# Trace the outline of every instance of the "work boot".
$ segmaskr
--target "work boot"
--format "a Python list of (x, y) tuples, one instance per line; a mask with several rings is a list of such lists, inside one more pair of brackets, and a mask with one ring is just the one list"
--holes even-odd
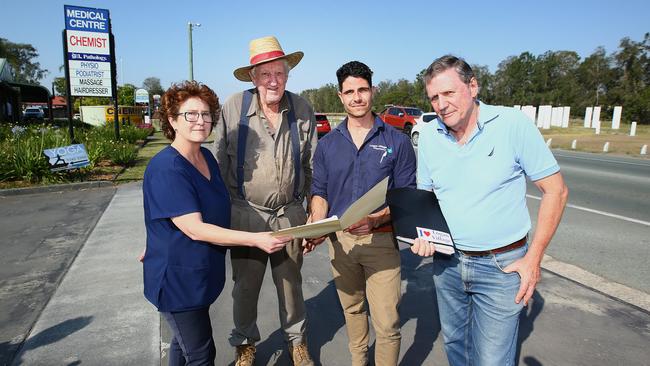
[(314, 366), (314, 363), (308, 352), (307, 346), (305, 342), (295, 345), (289, 344), (289, 351), (291, 354), (294, 366)]
[(236, 355), (235, 366), (253, 366), (254, 362), (256, 349), (254, 345), (250, 345), (240, 345), (236, 347)]

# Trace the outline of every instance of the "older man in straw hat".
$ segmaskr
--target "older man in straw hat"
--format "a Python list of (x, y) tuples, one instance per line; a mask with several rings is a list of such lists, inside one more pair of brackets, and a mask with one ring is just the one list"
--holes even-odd
[[(250, 65), (234, 70), (234, 75), (239, 80), (253, 83), (255, 87), (231, 96), (223, 105), (221, 118), (214, 128), (216, 136), (213, 150), (232, 198), (232, 228), (253, 231), (275, 230), (305, 224), (307, 216), (302, 204), (310, 188), (312, 176), (312, 153), (316, 146), (315, 116), (312, 108), (304, 98), (285, 90), (289, 71), (299, 63), (303, 56), (302, 52), (285, 54), (276, 37), (264, 37), (250, 41)], [(237, 348), (236, 365), (252, 365), (255, 357), (255, 344), (261, 337), (256, 323), (258, 298), (268, 260), (271, 264), (273, 280), (277, 289), (280, 320), (294, 365), (314, 365), (307, 351), (305, 334), (306, 314), (301, 284), (302, 280), (300, 271), (303, 260), (301, 241), (295, 240), (281, 251), (269, 255), (259, 249), (245, 248), (231, 248), (231, 256), (234, 282), (233, 305), (234, 328), (229, 342)]]

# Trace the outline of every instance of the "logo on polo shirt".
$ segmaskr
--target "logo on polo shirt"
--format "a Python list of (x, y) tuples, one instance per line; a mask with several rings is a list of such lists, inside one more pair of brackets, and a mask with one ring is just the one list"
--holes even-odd
[(382, 153), (380, 160), (380, 164), (382, 163), (384, 158), (389, 154), (391, 154), (393, 153), (393, 149), (391, 147), (387, 147), (382, 145), (376, 145), (370, 144), (372, 145), (369, 145), (372, 149), (380, 151), (383, 151), (383, 155)]

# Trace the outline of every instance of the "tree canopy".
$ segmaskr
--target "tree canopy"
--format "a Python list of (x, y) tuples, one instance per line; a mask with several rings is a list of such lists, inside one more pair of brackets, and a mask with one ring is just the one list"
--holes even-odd
[[(576, 52), (568, 50), (548, 51), (540, 55), (524, 52), (516, 56), (510, 56), (500, 62), (495, 72), (491, 73), (488, 67), (483, 65), (471, 65), (479, 83), (479, 99), (487, 103), (502, 105), (538, 105), (571, 106), (572, 115), (581, 117), (586, 107), (595, 106), (603, 106), (604, 115), (611, 115), (615, 105), (623, 106), (623, 120), (650, 123), (650, 33), (646, 33), (641, 41), (635, 41), (627, 37), (622, 39), (617, 50), (608, 55), (603, 47), (598, 47), (593, 53), (582, 60)], [(382, 81), (376, 84), (376, 92), (374, 100), (374, 110), (379, 112), (386, 103), (418, 107), (426, 111), (431, 109), (424, 92), (423, 70), (415, 76), (415, 80)], [(301, 94), (309, 100), (318, 112), (343, 112), (343, 108), (337, 96), (337, 85), (328, 84), (317, 89), (304, 90)]]
[(143, 81), (142, 86), (142, 88), (148, 91), (149, 95), (152, 96), (156, 94), (161, 95), (165, 92), (161, 85), (160, 79), (156, 77), (148, 77)]
[(47, 75), (48, 71), (47, 69), (41, 69), (40, 63), (35, 61), (38, 56), (37, 50), (30, 44), (24, 44), (14, 43), (4, 38), (0, 38), (0, 58), (5, 58), (12, 67), (15, 73), (14, 77), (16, 82), (29, 83), (36, 84)]

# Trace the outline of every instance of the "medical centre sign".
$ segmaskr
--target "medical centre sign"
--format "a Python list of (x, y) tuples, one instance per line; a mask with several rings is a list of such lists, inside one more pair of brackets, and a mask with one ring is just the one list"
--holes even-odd
[(66, 58), (69, 74), (70, 96), (86, 96), (113, 97), (112, 76), (113, 58), (110, 33), (110, 17), (109, 10), (65, 5), (64, 9), (65, 17), (65, 36)]

